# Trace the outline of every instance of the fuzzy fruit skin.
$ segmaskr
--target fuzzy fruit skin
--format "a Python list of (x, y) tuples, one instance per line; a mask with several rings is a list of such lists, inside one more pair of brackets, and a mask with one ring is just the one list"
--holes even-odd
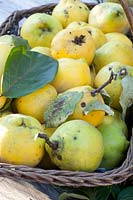
[(36, 119), (32, 117), (19, 114), (10, 114), (6, 116), (1, 118), (0, 123), (0, 161), (2, 162), (19, 165), (25, 165), (29, 166), (34, 167), (39, 163), (42, 158), (44, 154), (44, 147), (45, 143), (43, 139), (38, 138), (37, 140), (34, 139), (36, 134), (43, 131), (41, 125)]
[(114, 33), (109, 33), (105, 34), (106, 37), (108, 42), (115, 41), (119, 41), (124, 43), (130, 46), (131, 47), (133, 47), (132, 41), (125, 35), (121, 33), (113, 32)]
[(51, 51), (52, 57), (56, 59), (63, 58), (69, 58), (78, 59), (82, 58), (87, 60), (88, 64), (91, 64), (94, 57), (95, 51), (95, 44), (91, 36), (88, 32), (88, 31), (83, 28), (81, 28), (77, 30), (69, 29), (65, 29), (56, 34), (56, 35), (52, 41), (51, 46)]
[(30, 50), (36, 52), (41, 53), (50, 57), (51, 57), (51, 55), (50, 48), (46, 47), (42, 47), (38, 46), (39, 47), (35, 47)]
[(74, 21), (80, 21), (87, 22), (89, 14), (89, 8), (83, 3), (78, 0), (61, 0), (58, 4), (53, 10), (52, 15), (53, 16), (58, 19), (61, 23), (64, 29), (68, 24), (69, 24)]
[(32, 48), (38, 46), (50, 47), (51, 43), (51, 42), (53, 38), (56, 34), (58, 32), (61, 30), (62, 30), (62, 26), (58, 20), (52, 16), (49, 15), (44, 13), (35, 13), (28, 17), (24, 23), (23, 23), (20, 34), (22, 38), (28, 40), (29, 44)]
[(119, 128), (120, 127), (115, 126), (111, 124), (112, 125), (107, 125), (103, 123), (98, 128), (98, 129), (101, 133), (103, 137), (104, 145), (104, 154), (103, 159), (100, 165), (100, 167), (108, 169), (112, 169), (116, 167), (124, 160), (127, 149), (129, 145), (129, 141), (127, 140), (125, 136)]
[(132, 48), (128, 45), (122, 42), (118, 41), (111, 41), (113, 42), (108, 42), (101, 47), (96, 51), (94, 59), (93, 58), (93, 62), (96, 72), (97, 72), (103, 67), (108, 64), (112, 62), (119, 62), (124, 64), (127, 65), (133, 66), (133, 48)]
[(97, 110), (89, 112), (87, 115), (84, 115), (83, 111), (85, 107), (82, 107), (82, 104), (86, 104), (87, 105), (89, 103), (93, 102), (94, 100), (98, 100), (102, 103), (104, 103), (104, 102), (101, 95), (99, 94), (94, 97), (91, 96), (90, 91), (94, 89), (90, 86), (79, 86), (81, 87), (76, 87), (68, 90), (65, 92), (70, 91), (68, 92), (72, 91), (76, 91), (83, 92), (83, 96), (82, 98), (76, 106), (75, 109), (74, 113), (71, 115), (70, 115), (68, 119), (70, 120), (79, 119), (86, 121), (94, 126), (98, 126), (103, 120), (104, 118), (105, 112), (101, 110)]
[(50, 141), (58, 141), (59, 145), (55, 155), (50, 148), (46, 144), (46, 149), (50, 156), (52, 161), (60, 168), (66, 170), (88, 171), (91, 172), (98, 168), (102, 159), (104, 153), (103, 140), (103, 139), (99, 131), (94, 127), (88, 123), (82, 120), (74, 120), (66, 122), (59, 127), (58, 127), (54, 133), (50, 138)]
[[(95, 78), (95, 79), (94, 83), (95, 87), (99, 87), (100, 86), (108, 80), (110, 76), (110, 73), (109, 68), (111, 67), (115, 73), (119, 71), (119, 70), (123, 68), (127, 68), (128, 71), (129, 69), (129, 73), (132, 77), (133, 75), (133, 67), (125, 65), (121, 63), (117, 62), (113, 62), (103, 67), (97, 74)], [(110, 84), (105, 87), (105, 89), (110, 96), (112, 101), (111, 105), (110, 106), (118, 110), (121, 110), (121, 107), (119, 101), (120, 96), (122, 91), (122, 87), (121, 83), (122, 79), (120, 78), (116, 79), (118, 80), (113, 80)]]
[(104, 33), (117, 32), (124, 33), (124, 34), (128, 32), (129, 28), (129, 24), (127, 18), (121, 5), (116, 3), (110, 3), (106, 2), (108, 3), (102, 3), (97, 5), (90, 11), (89, 20), (89, 24), (101, 29)]
[(90, 85), (91, 83), (91, 79), (90, 70), (88, 65), (87, 62), (82, 59), (78, 59), (64, 58), (60, 58), (62, 59), (58, 59), (59, 64), (58, 71), (56, 75), (54, 80), (53, 80), (51, 84), (55, 87), (58, 93), (63, 92), (68, 89), (78, 86), (86, 85)]
[(101, 46), (107, 42), (107, 39), (104, 33), (99, 29), (95, 27), (90, 25), (87, 23), (79, 21), (75, 21), (77, 22), (73, 22), (68, 25), (67, 28), (76, 29), (82, 28), (86, 28), (92, 37), (94, 41), (96, 49), (100, 48)]
[(51, 102), (53, 100), (56, 98), (57, 94), (56, 90), (52, 85), (48, 84), (43, 87), (37, 90), (30, 94), (23, 96), (19, 98), (16, 98), (14, 102), (13, 101), (13, 106), (14, 106), (16, 111), (19, 113), (27, 115), (29, 115), (36, 118), (37, 119), (42, 123), (44, 123), (44, 119), (43, 114), (47, 107)]

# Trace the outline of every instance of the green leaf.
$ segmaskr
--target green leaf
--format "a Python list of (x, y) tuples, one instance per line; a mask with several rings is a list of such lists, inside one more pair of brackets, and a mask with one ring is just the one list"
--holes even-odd
[(95, 187), (93, 188), (82, 187), (80, 190), (82, 191), (80, 192), (90, 198), (90, 200), (95, 200), (95, 198), (96, 192), (95, 194), (96, 188)]
[(88, 104), (87, 105), (84, 110), (85, 111), (83, 111), (86, 116), (89, 112), (97, 110), (102, 110), (106, 112), (107, 114), (111, 115), (115, 114), (114, 113), (108, 105), (102, 103), (98, 100), (95, 100), (93, 101)]
[(24, 46), (28, 49), (30, 49), (30, 47), (27, 40), (24, 39), (18, 36), (12, 35), (10, 36), (12, 36), (12, 40), (15, 47), (20, 46)]
[(30, 47), (27, 40), (23, 39), (22, 37), (18, 36), (11, 34), (13, 35), (3, 35), (0, 39), (0, 43), (6, 44), (11, 46), (14, 47), (20, 46), (24, 46), (27, 48), (25, 49), (30, 49)]
[(83, 193), (84, 194), (90, 198), (90, 200), (108, 200), (111, 193), (111, 186), (104, 186), (106, 187), (101, 187), (87, 188), (82, 188), (81, 190)]
[(59, 95), (57, 97), (48, 107), (48, 109), (44, 112), (44, 116), (45, 122), (46, 127), (57, 127), (62, 123), (74, 112), (76, 104), (80, 101), (83, 95), (83, 93), (82, 92), (72, 91), (70, 92), (66, 92), (62, 93)]
[(111, 189), (111, 193), (113, 197), (114, 200), (116, 200), (118, 195), (121, 190), (121, 187), (118, 185), (112, 185)]
[(132, 77), (129, 75), (127, 75), (127, 76), (123, 78), (121, 82), (122, 84), (123, 89), (120, 97), (120, 104), (122, 108), (122, 115), (123, 119), (125, 119), (127, 107), (128, 109), (133, 103), (133, 77)]
[(62, 193), (59, 197), (59, 200), (67, 200), (71, 199), (76, 200), (89, 200), (89, 198), (85, 197), (85, 196), (73, 193), (67, 193), (66, 192)]
[(102, 91), (101, 89), (101, 94), (103, 98), (106, 105), (110, 105), (112, 101), (110, 96), (106, 91), (104, 88)]
[(51, 82), (54, 78), (57, 72), (58, 66), (58, 62), (52, 58), (36, 52), (31, 51), (27, 51), (25, 47), (24, 46), (20, 46), (18, 47), (14, 47), (11, 51), (6, 63), (4, 72), (3, 76), (2, 89), (2, 95), (11, 98), (15, 98), (29, 94), (38, 89)]
[(118, 196), (117, 200), (132, 200), (133, 198), (133, 186), (129, 186), (131, 187), (128, 187), (122, 190), (118, 195)]
[(107, 186), (105, 187), (99, 187), (95, 189), (95, 199), (93, 200), (108, 200), (109, 197), (111, 192), (111, 186)]

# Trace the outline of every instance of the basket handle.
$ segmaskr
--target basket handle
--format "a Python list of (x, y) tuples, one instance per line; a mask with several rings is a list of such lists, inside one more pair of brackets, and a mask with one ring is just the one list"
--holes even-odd
[(133, 13), (130, 7), (129, 6), (128, 2), (125, 0), (120, 0), (120, 2), (124, 10), (126, 15), (129, 22), (131, 33), (133, 37)]

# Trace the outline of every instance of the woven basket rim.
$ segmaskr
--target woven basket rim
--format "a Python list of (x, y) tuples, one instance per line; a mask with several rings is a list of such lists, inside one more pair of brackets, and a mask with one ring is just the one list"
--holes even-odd
[[(127, 154), (126, 158), (122, 165), (112, 170), (109, 170), (105, 172), (93, 172), (93, 173), (77, 171), (61, 170), (46, 170), (39, 168), (35, 168), (19, 165), (15, 165), (4, 163), (0, 163), (0, 175), (4, 177), (8, 177), (17, 179), (19, 178), (30, 181), (53, 184), (63, 186), (68, 186), (79, 187), (83, 186), (87, 187), (104, 186), (116, 184), (120, 183), (124, 181), (133, 175), (133, 129), (132, 131), (132, 135), (130, 141), (130, 145)], [(56, 4), (57, 3), (49, 3), (51, 4), (41, 5), (43, 6), (34, 7), (30, 9), (22, 10), (13, 12), (2, 24), (0, 27), (0, 35), (2, 35), (7, 34), (10, 28), (17, 22), (17, 23), (24, 17), (28, 14), (31, 14), (37, 12), (46, 12), (53, 9)], [(97, 4), (93, 3), (89, 2), (91, 3), (86, 3), (87, 6), (91, 8)]]

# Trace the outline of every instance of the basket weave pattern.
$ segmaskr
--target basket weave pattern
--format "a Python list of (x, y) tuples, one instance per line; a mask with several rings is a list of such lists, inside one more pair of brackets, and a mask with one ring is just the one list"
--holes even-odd
[[(63, 186), (68, 186), (79, 187), (84, 186), (88, 187), (103, 186), (111, 185), (120, 183), (124, 181), (132, 175), (133, 175), (133, 132), (132, 130), (132, 135), (130, 141), (130, 146), (128, 150), (127, 155), (125, 160), (121, 166), (115, 169), (104, 172), (96, 172), (92, 173), (84, 172), (78, 172), (63, 170), (46, 170), (38, 168), (33, 168), (25, 166), (18, 166), (4, 163), (0, 163), (0, 175), (4, 177), (11, 177), (17, 179), (21, 178), (22, 179), (30, 181), (35, 181), (37, 182), (53, 184)], [(1, 26), (0, 29), (0, 35), (9, 34), (14, 34), (18, 35), (19, 33), (19, 25), (20, 20), (34, 13), (39, 12), (51, 13), (52, 10), (56, 4), (52, 3), (54, 4), (49, 4), (38, 7), (32, 8), (28, 10), (25, 10), (17, 11), (11, 14)], [(93, 3), (89, 3), (86, 5), (90, 8), (91, 8), (96, 5)], [(128, 16), (129, 21), (130, 21), (131, 15)], [(125, 0), (121, 0), (123, 4), (124, 1)], [(130, 27), (132, 25), (130, 22)], [(131, 31), (132, 31), (132, 27), (131, 27)], [(126, 10), (127, 12), (127, 7)]]

